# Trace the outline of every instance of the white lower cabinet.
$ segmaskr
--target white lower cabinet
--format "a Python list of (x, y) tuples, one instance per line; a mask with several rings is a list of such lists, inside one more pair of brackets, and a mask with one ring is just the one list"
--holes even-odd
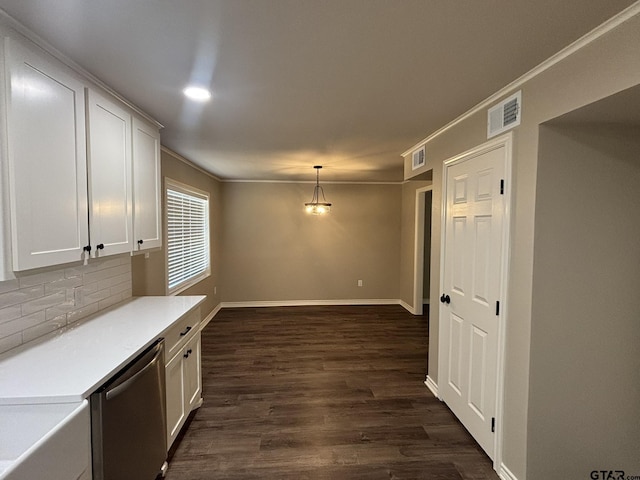
[(184, 345), (166, 364), (166, 398), (167, 420), (167, 447), (170, 447), (180, 431), (192, 409), (196, 408), (200, 405), (202, 388), (201, 375), (201, 333), (197, 330)]
[(186, 417), (185, 413), (184, 390), (183, 359), (181, 351), (167, 363), (165, 372), (166, 378), (166, 400), (167, 422), (167, 447), (170, 447), (173, 440), (177, 434)]
[(185, 402), (189, 410), (193, 409), (200, 401), (202, 389), (201, 374), (201, 336), (199, 331), (187, 345), (183, 357), (183, 366)]

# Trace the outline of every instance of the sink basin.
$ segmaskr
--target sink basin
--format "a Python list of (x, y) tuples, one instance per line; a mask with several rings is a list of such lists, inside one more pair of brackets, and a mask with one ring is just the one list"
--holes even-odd
[(90, 414), (88, 400), (81, 403), (10, 405), (0, 406), (0, 480), (29, 480), (37, 478), (45, 478), (53, 480), (84, 479), (90, 469)]

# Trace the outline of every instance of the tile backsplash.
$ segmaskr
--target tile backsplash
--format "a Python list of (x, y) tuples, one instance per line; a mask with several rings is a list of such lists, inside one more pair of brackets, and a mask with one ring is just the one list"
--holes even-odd
[(131, 259), (129, 253), (102, 259), (91, 259), (87, 265), (70, 266), (29, 274), (20, 274), (18, 279), (0, 282), (0, 354), (67, 325), (68, 325), (130, 297), (132, 288)]

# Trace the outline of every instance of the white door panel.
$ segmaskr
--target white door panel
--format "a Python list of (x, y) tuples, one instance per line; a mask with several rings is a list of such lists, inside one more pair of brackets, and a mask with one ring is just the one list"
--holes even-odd
[(462, 341), (463, 319), (451, 313), (450, 318), (450, 327), (449, 360), (449, 368), (448, 383), (457, 395), (462, 395), (463, 383), (462, 367), (463, 363), (462, 355)]

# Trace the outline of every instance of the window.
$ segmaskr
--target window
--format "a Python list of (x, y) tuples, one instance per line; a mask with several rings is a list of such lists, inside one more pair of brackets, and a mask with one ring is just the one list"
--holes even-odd
[(169, 179), (165, 179), (165, 189), (166, 193), (165, 204), (166, 217), (168, 293), (177, 293), (196, 283), (210, 274), (209, 223), (209, 195), (191, 187)]

